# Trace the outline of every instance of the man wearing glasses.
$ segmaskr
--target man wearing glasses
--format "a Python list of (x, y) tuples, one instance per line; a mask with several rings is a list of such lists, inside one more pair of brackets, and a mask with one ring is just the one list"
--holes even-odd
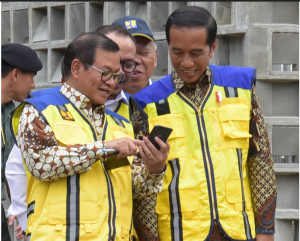
[[(132, 139), (132, 134), (128, 130), (131, 125), (128, 120), (113, 112), (105, 110), (104, 104), (116, 85), (121, 81), (119, 48), (117, 44), (105, 36), (94, 33), (87, 33), (81, 35), (71, 42), (67, 49), (63, 64), (66, 77), (60, 92), (25, 100), (16, 110), (13, 115), (12, 122), (13, 134), (20, 149), (28, 172), (27, 203), (28, 207), (27, 220), (26, 240), (56, 240), (128, 240), (131, 232), (132, 190), (133, 185), (135, 195), (143, 196), (156, 193), (160, 191), (165, 168), (165, 162), (168, 154), (169, 146), (158, 139), (160, 146), (160, 152), (146, 139), (142, 141)], [(151, 150), (155, 157), (151, 163), (147, 160), (140, 166), (131, 171), (127, 156), (137, 155), (137, 146)], [(114, 149), (119, 153), (113, 157), (113, 165), (109, 166), (111, 159), (108, 149)], [(116, 124), (117, 121), (122, 123), (126, 128)]]
[(117, 83), (113, 91), (108, 98), (107, 102), (105, 104), (106, 108), (119, 114), (129, 120), (129, 112), (128, 101), (123, 91), (123, 89), (131, 78), (135, 69), (138, 64), (134, 59), (136, 54), (136, 50), (135, 41), (131, 34), (125, 27), (118, 25), (107, 25), (99, 27), (96, 31), (97, 33), (106, 35), (107, 37), (111, 39), (118, 44), (120, 50), (119, 52), (121, 61), (120, 62), (121, 66), (120, 73), (122, 73), (123, 77), (119, 83)]
[(152, 80), (150, 79), (157, 65), (157, 46), (153, 34), (149, 28), (146, 22), (141, 18), (131, 15), (122, 17), (113, 22), (113, 24), (120, 25), (124, 27), (131, 33), (134, 38), (136, 42), (136, 50), (135, 61), (139, 64), (134, 71), (132, 77), (128, 82), (124, 88), (124, 91), (128, 100), (130, 96), (140, 91), (148, 86), (152, 84)]
[[(122, 75), (119, 82), (116, 85), (105, 104), (105, 108), (115, 112), (129, 120), (129, 111), (128, 102), (123, 90), (124, 86), (132, 76), (137, 64), (134, 59), (136, 53), (135, 40), (126, 28), (118, 25), (104, 25), (106, 26), (99, 27), (96, 32), (100, 34), (104, 34), (118, 44), (119, 48), (120, 60), (121, 69), (119, 71)], [(19, 148), (15, 147), (12, 152), (8, 161), (9, 164), (6, 170), (10, 184), (12, 188), (12, 203), (8, 210), (9, 218), (12, 225), (12, 220), (17, 216), (23, 230), (26, 230), (27, 213), (26, 212), (27, 207), (26, 202), (26, 190), (27, 182), (26, 173), (23, 164), (22, 158), (19, 151)], [(50, 91), (53, 93), (54, 88), (33, 92), (31, 97), (36, 97), (40, 95), (45, 94)], [(65, 68), (63, 60), (61, 66), (63, 79), (65, 79)], [(100, 70), (92, 65), (86, 64), (88, 66), (106, 75), (105, 71)], [(19, 232), (16, 237), (21, 239), (21, 235)], [(59, 91), (61, 87), (56, 87), (56, 91)], [(132, 129), (131, 125), (129, 129)], [(20, 185), (24, 185), (21, 188)]]

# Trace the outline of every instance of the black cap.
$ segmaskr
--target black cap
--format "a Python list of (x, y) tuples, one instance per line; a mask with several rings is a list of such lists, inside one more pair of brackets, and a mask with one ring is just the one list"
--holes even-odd
[(35, 51), (28, 47), (21, 44), (11, 43), (7, 44), (2, 45), (1, 50), (1, 56), (2, 60), (3, 60), (12, 66), (28, 72), (32, 72), (34, 73), (42, 69), (43, 66)]
[(121, 18), (120, 18), (113, 22), (112, 24), (125, 26), (128, 31), (133, 35), (131, 36), (142, 36), (147, 38), (154, 42), (155, 42), (155, 40), (152, 33), (148, 27), (148, 26), (144, 20), (138, 17), (134, 16), (126, 16)]

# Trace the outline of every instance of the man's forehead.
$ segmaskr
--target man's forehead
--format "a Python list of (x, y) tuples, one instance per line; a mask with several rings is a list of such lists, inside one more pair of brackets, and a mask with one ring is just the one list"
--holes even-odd
[(115, 32), (109, 32), (111, 33), (107, 33), (106, 36), (115, 42), (116, 42), (126, 39), (131, 40), (133, 43), (133, 40), (129, 37), (131, 36), (129, 36), (118, 34)]
[(137, 46), (141, 48), (152, 49), (150, 48), (154, 45), (151, 43), (155, 43), (150, 40), (144, 37), (138, 36), (136, 38), (135, 36)]
[(95, 60), (93, 64), (97, 64), (96, 68), (97, 66), (99, 69), (101, 65), (102, 68), (111, 69), (115, 69), (119, 68), (120, 55), (119, 52), (110, 51), (101, 49), (102, 48), (98, 48), (95, 54)]

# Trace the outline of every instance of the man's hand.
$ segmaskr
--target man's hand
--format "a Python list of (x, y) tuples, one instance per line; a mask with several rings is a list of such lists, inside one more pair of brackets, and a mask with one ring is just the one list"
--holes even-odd
[(274, 241), (274, 234), (256, 234), (256, 241)]
[(14, 224), (14, 220), (18, 218), (17, 217), (13, 215), (11, 216), (9, 216), (8, 219), (8, 225), (10, 225), (10, 226)]
[[(14, 230), (16, 233), (17, 231), (16, 236), (16, 237), (18, 240), (24, 238), (25, 241), (25, 236), (23, 235), (22, 230), (20, 224), (18, 224), (16, 228)], [(9, 217), (8, 218), (8, 225), (10, 225), (10, 226), (14, 224), (14, 220), (18, 218), (17, 217), (13, 215)]]
[(119, 153), (116, 157), (117, 159), (129, 156), (137, 155), (138, 151), (137, 150), (137, 146), (140, 146), (142, 141), (134, 139), (132, 139), (124, 137), (124, 138), (117, 139), (109, 141), (106, 142), (106, 148), (108, 149), (112, 149), (110, 148), (116, 149)]
[(139, 151), (145, 165), (148, 171), (153, 174), (158, 174), (162, 172), (165, 168), (170, 146), (168, 142), (168, 140), (165, 144), (160, 138), (156, 137), (154, 139), (159, 145), (161, 150), (157, 150), (155, 146), (151, 143), (147, 137), (144, 137), (140, 147), (139, 145)]
[(25, 236), (23, 235), (22, 230), (20, 224), (18, 224), (14, 231), (17, 232), (16, 235), (16, 237), (18, 240), (24, 238), (25, 241)]

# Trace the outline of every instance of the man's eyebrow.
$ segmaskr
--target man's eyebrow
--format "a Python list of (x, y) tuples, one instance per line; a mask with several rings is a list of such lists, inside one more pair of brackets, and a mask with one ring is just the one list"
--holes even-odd
[(192, 52), (197, 52), (201, 53), (205, 51), (202, 49), (192, 49)]
[[(201, 48), (199, 49), (192, 49), (192, 52), (197, 52), (201, 53), (205, 51)], [(171, 49), (174, 51), (180, 51), (183, 49), (176, 47), (172, 47)]]
[(134, 59), (123, 59), (125, 60), (120, 60), (123, 61), (134, 61)]
[(183, 50), (180, 48), (172, 46), (171, 49), (177, 51)]

